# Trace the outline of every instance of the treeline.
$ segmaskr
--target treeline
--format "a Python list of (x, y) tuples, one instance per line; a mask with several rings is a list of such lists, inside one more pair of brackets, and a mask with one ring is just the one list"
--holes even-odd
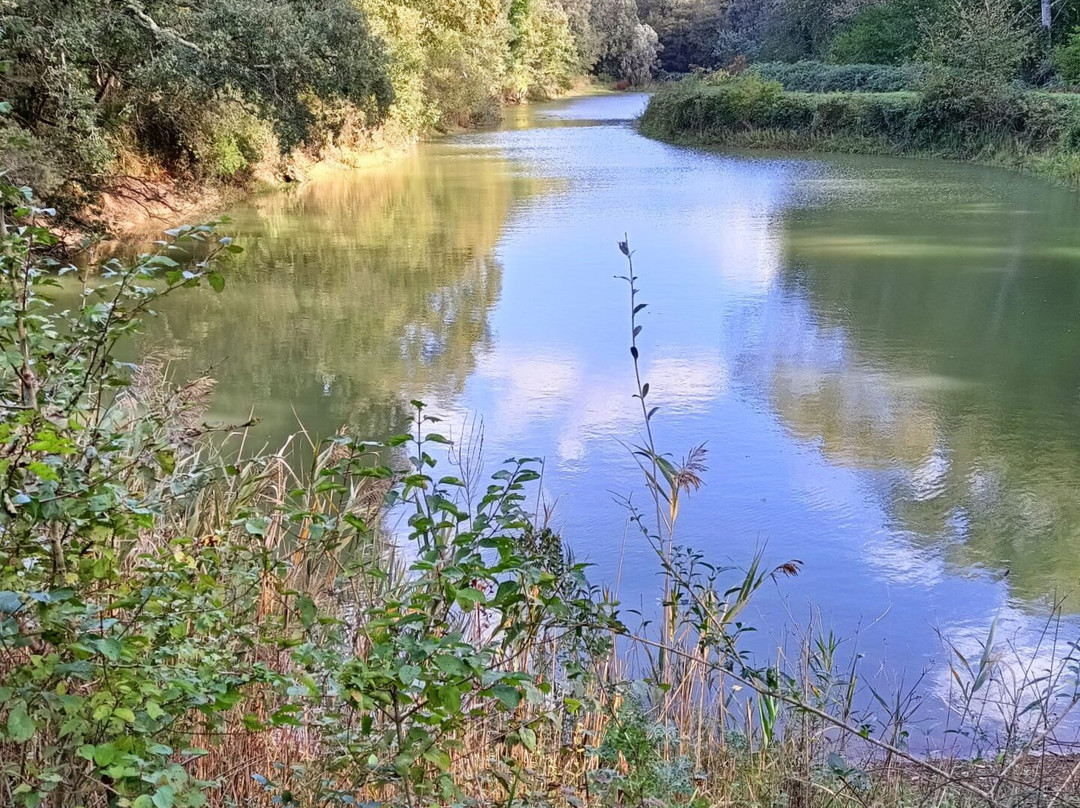
[[(642, 122), (642, 131), (666, 139), (717, 145), (900, 154), (970, 160), (1038, 173), (1069, 184), (1080, 184), (1080, 94), (1070, 91), (1080, 79), (1080, 31), (1054, 40), (1054, 27), (1042, 28), (1043, 15), (1034, 18), (1012, 0), (888, 0), (863, 6), (829, 43), (825, 57), (838, 60), (837, 52), (862, 56), (868, 62), (848, 65), (806, 60), (794, 63), (750, 62), (742, 52), (725, 68), (700, 73), (670, 85), (653, 97)], [(889, 40), (892, 51), (885, 49), (885, 38), (871, 39), (890, 30), (879, 17), (877, 26), (858, 27), (868, 14), (883, 15), (904, 3), (906, 35)]]
[(1080, 4), (1074, 0), (1015, 0), (969, 3), (962, 0), (699, 0), (642, 0), (642, 18), (659, 32), (661, 69), (673, 73), (723, 68), (743, 60), (773, 62), (825, 61), (836, 64), (902, 64), (929, 61), (927, 34), (954, 24), (959, 17), (980, 17), (978, 5), (1012, 16), (1023, 40), (1028, 46), (1016, 77), (1038, 84), (1080, 82), (1080, 39), (1073, 34), (1080, 23)]
[(33, 188), (69, 213), (86, 210), (102, 193), (130, 193), (157, 177), (185, 178), (196, 182), (248, 180), (263, 171), (288, 175), (289, 156), (361, 147), (374, 138), (408, 139), (429, 131), (490, 121), (501, 103), (565, 92), (577, 77), (594, 72), (635, 85), (648, 80), (657, 66), (657, 33), (642, 21), (635, 0), (252, 0), (201, 0), (182, 4), (158, 0), (15, 0), (0, 7), (0, 57), (7, 69), (0, 78), (3, 163), (10, 177)]

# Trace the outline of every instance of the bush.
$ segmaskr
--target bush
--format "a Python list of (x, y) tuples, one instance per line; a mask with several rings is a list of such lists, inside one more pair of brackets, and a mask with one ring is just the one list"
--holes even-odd
[(765, 78), (780, 82), (786, 90), (806, 92), (862, 92), (885, 93), (916, 89), (922, 80), (923, 69), (916, 65), (855, 64), (833, 65), (815, 61), (803, 61), (795, 63), (772, 62), (754, 64), (751, 70)]
[(918, 14), (914, 4), (903, 0), (892, 0), (884, 3), (863, 7), (851, 18), (837, 34), (829, 46), (828, 54), (831, 61), (843, 64), (862, 64), (866, 63), (895, 65), (907, 61), (913, 56), (920, 37)]
[(673, 117), (672, 123), (680, 130), (701, 131), (708, 129), (733, 130), (751, 128), (770, 116), (784, 93), (779, 82), (766, 80), (750, 72), (733, 78), (722, 71), (699, 80), (688, 80), (661, 90), (650, 103), (643, 120), (646, 127), (663, 110)]
[(343, 100), (381, 116), (393, 96), (380, 43), (369, 32), (365, 16), (348, 0), (302, 3), (287, 0), (209, 0), (191, 7), (170, 3), (117, 4), (107, 0), (45, 0), (39, 3), (6, 5), (0, 13), (0, 59), (12, 65), (0, 78), (0, 97), (10, 102), (14, 120), (40, 142), (47, 144), (69, 164), (68, 179), (79, 186), (72, 195), (100, 190), (113, 170), (119, 152), (139, 152), (170, 168), (188, 168), (205, 154), (217, 161), (204, 173), (227, 176), (240, 170), (243, 154), (236, 137), (206, 149), (206, 116), (220, 104), (237, 99), (270, 127), (285, 149), (308, 140), (314, 122), (309, 102), (313, 98)]
[(1010, 0), (958, 0), (950, 13), (941, 15), (927, 26), (921, 48), (923, 61), (928, 65), (928, 80), (945, 83), (962, 95), (974, 96), (985, 93), (997, 93), (1017, 79), (1022, 65), (1032, 52), (1033, 38), (1024, 20)]
[(1053, 67), (1061, 79), (1068, 84), (1073, 85), (1080, 83), (1080, 27), (1077, 27), (1069, 34), (1065, 44), (1059, 46), (1053, 50), (1052, 57)]
[[(102, 277), (86, 276), (81, 305), (53, 306), (49, 294), (64, 295), (45, 250), (57, 241), (26, 194), (4, 184), (0, 228), (0, 336), (12, 351), (0, 374), (0, 443), (3, 449), (0, 540), (0, 802), (21, 808), (202, 808), (216, 789), (227, 788), (212, 804), (351, 805), (366, 787), (394, 804), (448, 803), (459, 795), (452, 764), (472, 754), (463, 739), (483, 737), (481, 768), (504, 771), (519, 750), (535, 750), (540, 733), (580, 708), (590, 662), (611, 647), (605, 631), (618, 628), (609, 608), (551, 532), (537, 533), (526, 509), (527, 486), (541, 476), (528, 461), (509, 462), (473, 500), (464, 481), (439, 473), (434, 454), (444, 442), (418, 403), (413, 433), (377, 447), (341, 436), (311, 447), (314, 457), (293, 467), (280, 453), (227, 458), (216, 451), (203, 417), (212, 383), (205, 379), (174, 387), (152, 361), (135, 368), (113, 354), (164, 296), (202, 284), (220, 292), (226, 281), (219, 261), (238, 248), (208, 226), (176, 228), (155, 253), (105, 264)], [(408, 520), (407, 535), (390, 542), (381, 532), (384, 509), (393, 503)], [(238, 749), (248, 772), (235, 778)]]
[(925, 92), (865, 93), (811, 93), (766, 91), (754, 89), (767, 83), (758, 75), (747, 85), (748, 76), (733, 78), (716, 73), (706, 80), (687, 81), (662, 88), (653, 98), (641, 122), (644, 132), (662, 137), (744, 146), (765, 143), (801, 148), (826, 148), (894, 153), (927, 153), (962, 159), (988, 160), (1045, 171), (1073, 182), (1080, 143), (1080, 95), (1025, 91), (1004, 87), (995, 92), (972, 92), (969, 83), (932, 82)]
[(213, 106), (190, 135), (190, 149), (194, 157), (193, 169), (199, 174), (222, 180), (234, 178), (242, 174), (249, 173), (261, 163), (269, 164), (279, 152), (278, 142), (272, 127), (241, 104), (226, 102)]

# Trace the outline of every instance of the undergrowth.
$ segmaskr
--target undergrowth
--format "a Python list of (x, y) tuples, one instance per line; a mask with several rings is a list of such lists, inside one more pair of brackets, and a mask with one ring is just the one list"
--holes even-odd
[(885, 154), (967, 160), (1037, 174), (1067, 184), (1080, 184), (1080, 96), (997, 87), (983, 90), (961, 83), (926, 84), (920, 91), (876, 92), (793, 92), (755, 72), (732, 76), (722, 73), (668, 85), (653, 96), (640, 124), (643, 134), (686, 145), (711, 145), (735, 148), (765, 148)]

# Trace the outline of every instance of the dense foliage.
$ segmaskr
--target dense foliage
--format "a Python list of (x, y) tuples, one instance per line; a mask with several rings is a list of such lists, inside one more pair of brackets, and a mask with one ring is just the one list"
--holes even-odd
[(839, 27), (828, 48), (828, 56), (832, 61), (843, 64), (868, 63), (891, 65), (910, 61), (915, 57), (921, 37), (920, 26), (928, 13), (932, 10), (927, 4), (920, 5), (919, 0), (894, 0), (862, 7), (845, 23)]
[[(341, 436), (316, 447), (308, 471), (291, 471), (283, 455), (219, 456), (206, 439), (203, 411), (212, 385), (204, 379), (173, 386), (152, 359), (137, 367), (117, 359), (114, 349), (165, 296), (194, 286), (225, 287), (219, 261), (238, 248), (208, 226), (176, 228), (158, 250), (126, 264), (110, 259), (101, 278), (69, 284), (77, 273), (44, 257), (55, 239), (26, 193), (9, 188), (0, 234), (0, 338), (7, 358), (0, 375), (0, 801), (11, 806), (172, 808), (199, 806), (228, 783), (227, 801), (255, 799), (291, 804), (295, 792), (311, 805), (354, 804), (362, 789), (392, 788), (410, 801), (452, 799), (465, 775), (454, 764), (467, 733), (487, 733), (486, 760), (468, 770), (474, 777), (515, 770), (514, 749), (535, 749), (538, 734), (577, 711), (584, 696), (575, 683), (607, 645), (603, 631), (617, 624), (551, 532), (535, 528), (525, 509), (527, 486), (539, 476), (529, 461), (511, 462), (489, 483), (437, 473), (434, 453), (446, 443), (417, 404), (414, 433), (374, 447)], [(409, 520), (395, 543), (382, 533), (383, 508), (393, 506)]]
[[(889, 65), (912, 75), (925, 64), (939, 86), (967, 82), (966, 94), (992, 83), (1075, 84), (1080, 78), (1074, 27), (1080, 20), (1080, 2), (1054, 2), (1044, 20), (1038, 0), (510, 0), (318, 0), (204, 0), (185, 6), (159, 0), (12, 0), (0, 7), (0, 57), (10, 68), (0, 79), (0, 96), (13, 106), (5, 125), (4, 165), (10, 174), (60, 202), (66, 212), (85, 211), (102, 192), (140, 200), (141, 184), (159, 177), (241, 181), (292, 176), (308, 158), (368, 147), (372, 140), (402, 142), (425, 132), (493, 121), (502, 103), (565, 93), (579, 76), (590, 73), (632, 86), (648, 83), (659, 70), (679, 74), (762, 61), (792, 63), (794, 68), (762, 67), (791, 89), (889, 91), (913, 86), (909, 74), (871, 67)], [(848, 71), (807, 68), (807, 61), (852, 66)]]
[(332, 149), (364, 148), (377, 132), (382, 140), (405, 141), (431, 130), (491, 121), (503, 102), (565, 93), (577, 77), (592, 71), (634, 84), (647, 82), (655, 71), (659, 46), (655, 32), (640, 19), (636, 0), (322, 0), (204, 0), (190, 5), (153, 0), (13, 0), (0, 6), (0, 59), (10, 67), (0, 78), (0, 97), (12, 104), (3, 139), (5, 169), (19, 182), (30, 184), (70, 212), (83, 211), (103, 192), (140, 199), (144, 183), (165, 176), (199, 181), (291, 175), (289, 155), (301, 150), (316, 158)]
[(662, 137), (744, 145), (933, 154), (998, 163), (1043, 172), (1072, 183), (1080, 176), (1076, 96), (1058, 91), (1080, 80), (1080, 34), (1065, 34), (1076, 12), (1075, 4), (1020, 3), (1009, 0), (773, 0), (757, 6), (734, 0), (724, 13), (715, 56), (729, 67), (698, 75), (656, 95), (646, 115), (644, 130)]
[(21, 160), (27, 179), (36, 179), (46, 191), (72, 179), (86, 188), (98, 187), (110, 174), (118, 173), (124, 156), (150, 155), (174, 169), (229, 174), (256, 158), (271, 137), (286, 149), (309, 138), (314, 121), (312, 100), (352, 104), (372, 121), (378, 120), (392, 101), (393, 91), (382, 64), (381, 46), (370, 36), (366, 20), (348, 0), (313, 3), (284, 0), (210, 0), (188, 9), (171, 2), (119, 3), (108, 0), (38, 0), (6, 4), (0, 13), (0, 55), (11, 67), (0, 83), (0, 94), (12, 104), (12, 122), (22, 130), (31, 158)]
[(955, 86), (934, 85), (921, 92), (862, 93), (785, 92), (779, 82), (768, 80), (753, 72), (737, 77), (719, 76), (710, 79), (683, 82), (664, 89), (653, 98), (643, 119), (643, 131), (662, 137), (719, 144), (895, 153), (918, 153), (994, 162), (1047, 173), (1070, 182), (1080, 181), (1080, 98), (1067, 94), (1000, 89), (996, 92), (965, 92)]
[(1053, 53), (1053, 61), (1054, 67), (1061, 79), (1068, 84), (1073, 85), (1080, 84), (1080, 27), (1070, 33), (1065, 43), (1057, 47)]
[[(944, 36), (955, 44), (952, 53), (962, 57), (965, 51), (957, 37), (957, 27), (976, 32), (981, 24), (993, 28), (1006, 24), (1023, 56), (1015, 66), (1013, 77), (1040, 84), (1069, 79), (1058, 68), (1066, 59), (1069, 34), (1080, 20), (1080, 4), (1072, 0), (1051, 3), (1047, 0), (732, 0), (723, 3), (706, 0), (640, 0), (644, 19), (659, 33), (661, 67), (672, 74), (734, 66), (744, 61), (827, 61), (839, 64), (882, 64), (895, 65), (924, 62), (945, 55), (929, 53)], [(979, 51), (983, 40), (978, 35), (971, 41)], [(995, 36), (984, 41), (988, 44), (1003, 42)]]
[(558, 0), (567, 15), (576, 41), (580, 68), (632, 83), (642, 83), (651, 78), (658, 64), (659, 40), (655, 30), (641, 17), (638, 0)]
[(805, 92), (891, 92), (918, 89), (923, 79), (923, 67), (916, 65), (859, 64), (845, 64), (839, 65), (809, 61), (793, 63), (771, 62), (754, 63), (751, 70), (761, 77), (779, 82), (785, 90)]

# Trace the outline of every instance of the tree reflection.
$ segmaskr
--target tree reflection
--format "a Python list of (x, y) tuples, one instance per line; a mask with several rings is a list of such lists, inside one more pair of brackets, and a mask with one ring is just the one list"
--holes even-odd
[(490, 344), (489, 313), (499, 294), (502, 269), (492, 253), (514, 201), (536, 190), (532, 184), (515, 176), (507, 162), (442, 145), (379, 169), (324, 176), (290, 194), (271, 194), (232, 214), (238, 242), (246, 249), (227, 269), (228, 290), (220, 296), (188, 295), (172, 300), (148, 337), (146, 348), (178, 354), (179, 374), (188, 375), (213, 364), (212, 375), (219, 380), (213, 416), (224, 420), (243, 421), (252, 406), (262, 422), (258, 436), (277, 441), (302, 425), (315, 434), (328, 435), (344, 425), (363, 437), (387, 436), (405, 426), (411, 397), (450, 400), (459, 394), (478, 354)]
[(941, 553), (953, 569), (1006, 575), (1012, 594), (1028, 603), (1066, 595), (1069, 610), (1080, 610), (1080, 328), (1080, 237), (1073, 228), (1078, 205), (1073, 195), (989, 171), (955, 174), (934, 164), (935, 172), (947, 171), (934, 186), (929, 174), (883, 176), (858, 207), (846, 204), (799, 212), (788, 220), (782, 293), (793, 306), (809, 307), (812, 327), (790, 337), (770, 364), (769, 400), (793, 434), (821, 445), (824, 456), (840, 464), (868, 470), (895, 530)]

